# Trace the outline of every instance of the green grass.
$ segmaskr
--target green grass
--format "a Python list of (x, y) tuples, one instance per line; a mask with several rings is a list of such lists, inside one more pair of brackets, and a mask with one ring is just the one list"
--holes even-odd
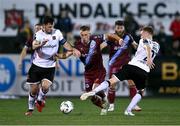
[[(129, 98), (116, 98), (116, 107), (114, 112), (109, 112), (107, 116), (99, 116), (100, 111), (97, 107), (93, 106), (89, 100), (85, 101), (81, 101), (77, 98), (69, 98), (63, 97), (65, 98), (48, 98), (46, 103), (46, 107), (44, 108), (42, 113), (40, 113), (35, 110), (32, 117), (28, 117), (24, 116), (24, 112), (26, 111), (27, 107), (27, 99), (23, 98), (15, 100), (0, 100), (0, 125), (127, 125), (173, 125), (177, 124), (180, 125), (180, 102), (179, 98), (144, 98), (139, 104), (144, 110), (140, 112), (135, 112), (136, 116), (134, 117), (128, 117), (123, 115), (124, 110), (129, 102)], [(62, 114), (59, 110), (59, 104), (64, 100), (71, 100), (74, 104), (75, 107), (71, 114)]]

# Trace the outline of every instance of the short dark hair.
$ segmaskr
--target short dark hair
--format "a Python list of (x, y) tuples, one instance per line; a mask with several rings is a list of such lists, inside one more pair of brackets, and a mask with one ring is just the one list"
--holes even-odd
[(151, 34), (152, 36), (154, 33), (152, 26), (146, 26), (142, 28), (142, 30), (147, 32)]
[(90, 26), (86, 25), (84, 25), (80, 27), (80, 30), (85, 31), (89, 30), (88, 31), (90, 30)]
[(122, 20), (117, 20), (115, 23), (115, 25), (124, 26), (124, 21)]
[(176, 17), (180, 16), (180, 13), (178, 11), (174, 14), (175, 16)]
[(41, 26), (42, 24), (41, 23), (37, 23), (37, 24), (34, 25), (36, 26)]
[(47, 23), (53, 24), (54, 23), (54, 19), (53, 18), (49, 16), (45, 16), (43, 22), (43, 24), (49, 24)]

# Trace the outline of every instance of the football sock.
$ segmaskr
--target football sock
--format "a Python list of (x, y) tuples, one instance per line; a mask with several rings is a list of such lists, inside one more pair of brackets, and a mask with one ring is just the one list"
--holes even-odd
[(100, 96), (102, 99), (106, 96), (104, 92), (105, 91), (99, 91), (101, 92), (97, 92), (96, 95)]
[(103, 82), (97, 87), (92, 91), (96, 91), (94, 92), (96, 93), (103, 90), (107, 89), (109, 86), (109, 85), (108, 81), (105, 81)]
[(131, 86), (133, 87), (129, 87), (130, 95), (131, 100), (136, 94), (137, 92), (136, 86)]
[(45, 97), (45, 93), (42, 91), (42, 87), (41, 89), (40, 87), (37, 99), (38, 101), (42, 101), (43, 97)]
[(103, 108), (102, 105), (103, 104), (102, 99), (100, 96), (96, 95), (91, 98), (92, 103), (101, 108)]
[(132, 99), (130, 103), (127, 108), (127, 111), (131, 111), (134, 106), (138, 104), (137, 103), (141, 100), (142, 97), (138, 92)]
[(30, 92), (29, 94), (28, 103), (28, 109), (30, 110), (34, 110), (35, 98), (35, 96), (32, 96)]
[(114, 103), (115, 99), (115, 89), (109, 88), (108, 93), (108, 100), (110, 104)]

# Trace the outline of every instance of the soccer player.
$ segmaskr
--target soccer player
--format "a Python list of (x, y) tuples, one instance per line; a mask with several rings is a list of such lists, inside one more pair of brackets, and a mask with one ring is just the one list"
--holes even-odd
[[(102, 55), (100, 46), (106, 39), (109, 40), (113, 40), (121, 44), (122, 43), (122, 39), (116, 35), (112, 34), (107, 34), (101, 35), (91, 36), (90, 31), (90, 27), (88, 26), (81, 26), (80, 29), (80, 37), (81, 39), (75, 43), (75, 47), (79, 50), (81, 54), (80, 59), (83, 63), (85, 66), (85, 70), (84, 74), (85, 80), (85, 91), (88, 92), (90, 91), (99, 84), (105, 80), (106, 72), (106, 71), (103, 65)], [(100, 115), (106, 115), (108, 106), (108, 102), (104, 92), (102, 90), (101, 92), (97, 92), (97, 95), (93, 96), (91, 99), (92, 102), (97, 106), (101, 108), (102, 108)]]
[[(29, 41), (28, 40), (25, 44), (25, 45), (22, 50), (20, 54), (20, 56), (18, 66), (20, 69), (22, 66), (22, 61), (25, 57), (27, 54), (27, 52), (30, 52), (31, 54), (31, 61), (32, 59), (32, 58), (34, 51), (32, 48), (32, 44), (33, 40)], [(41, 24), (37, 24), (34, 26), (34, 30), (35, 34), (42, 29), (42, 25)]]
[[(21, 70), (22, 66), (22, 61), (25, 57), (27, 54), (27, 52), (30, 52), (31, 54), (31, 63), (33, 59), (33, 55), (34, 51), (32, 48), (32, 44), (33, 40), (31, 41), (27, 41), (25, 44), (25, 45), (22, 50), (20, 56), (18, 66)], [(58, 59), (64, 59), (72, 55), (72, 52), (65, 52), (67, 53), (57, 54), (55, 56), (56, 59), (57, 57), (56, 62), (56, 66), (58, 62), (57, 63)], [(34, 27), (35, 34), (37, 33), (39, 31), (43, 29), (42, 25), (40, 24), (36, 24)], [(42, 110), (42, 107), (43, 107), (45, 103), (45, 98), (42, 103), (42, 105), (41, 107), (36, 101), (36, 106), (39, 112), (43, 111)], [(41, 84), (40, 87), (38, 88), (41, 88)], [(33, 36), (35, 37), (36, 35)]]
[[(117, 73), (122, 67), (124, 65), (129, 63), (131, 57), (130, 54), (130, 48), (131, 44), (136, 50), (138, 45), (137, 43), (136, 43), (131, 35), (125, 32), (124, 21), (120, 20), (117, 20), (115, 23), (115, 34), (117, 35), (123, 39), (123, 46), (120, 45), (112, 42), (107, 41), (107, 44), (103, 46), (100, 47), (103, 48), (108, 45), (109, 49), (110, 49), (109, 54), (109, 78), (111, 78), (113, 74)], [(111, 86), (108, 91), (108, 99), (110, 104), (109, 107), (108, 111), (114, 111), (115, 92), (115, 87)], [(132, 80), (128, 80), (129, 85), (130, 97), (133, 98), (136, 93), (136, 87)], [(135, 106), (134, 110), (140, 111), (142, 109), (138, 106)]]
[[(38, 94), (37, 101), (38, 104), (41, 105), (43, 97), (46, 95), (53, 81), (54, 77), (56, 60), (52, 58), (58, 51), (58, 49), (61, 43), (66, 49), (66, 50), (74, 52), (73, 53), (73, 55), (78, 57), (80, 56), (80, 52), (76, 49), (71, 46), (63, 37), (62, 32), (61, 34), (60, 30), (54, 29), (54, 19), (51, 17), (46, 16), (48, 17), (44, 17), (43, 27), (44, 29), (36, 33), (36, 38), (33, 42), (33, 49), (35, 49), (35, 52), (34, 52), (32, 64), (29, 70), (27, 80), (27, 84), (31, 85), (30, 86), (30, 89), (28, 103), (28, 111), (24, 114), (28, 116), (32, 115), (33, 109), (34, 111), (34, 106), (37, 94)], [(39, 88), (39, 84), (41, 84), (41, 87), (39, 91)]]
[(132, 113), (132, 111), (133, 107), (137, 105), (137, 104), (141, 99), (143, 95), (143, 92), (145, 88), (145, 83), (148, 76), (148, 74), (150, 71), (150, 69), (154, 68), (155, 63), (154, 65), (153, 61), (158, 52), (160, 48), (159, 44), (156, 42), (152, 40), (153, 36), (153, 31), (152, 27), (148, 26), (144, 27), (143, 26), (141, 33), (141, 38), (135, 55), (132, 59), (128, 64), (123, 66), (121, 70), (113, 75), (109, 80), (103, 82), (97, 87), (90, 92), (82, 94), (80, 98), (82, 100), (86, 100), (89, 96), (93, 96), (98, 92), (108, 88), (109, 86), (114, 85), (118, 82), (121, 81), (125, 80), (129, 80), (129, 79), (133, 80), (136, 86), (137, 90), (138, 90), (136, 94), (132, 99), (130, 103), (124, 113), (124, 114), (129, 116), (133, 116), (136, 115)]

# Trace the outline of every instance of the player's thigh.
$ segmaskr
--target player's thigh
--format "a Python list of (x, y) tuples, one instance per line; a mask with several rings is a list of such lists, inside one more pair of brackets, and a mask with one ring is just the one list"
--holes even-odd
[(94, 73), (93, 78), (94, 82), (92, 83), (100, 84), (105, 80), (106, 74), (106, 70), (102, 68), (102, 70), (98, 72)]
[(131, 69), (130, 71), (131, 68), (127, 65), (125, 65), (121, 68), (123, 69), (121, 69), (116, 73), (112, 76), (116, 77), (116, 79), (121, 81), (126, 80), (132, 79), (130, 77), (131, 72), (130, 74)]
[(85, 76), (85, 91), (88, 92), (92, 90), (94, 81), (93, 78), (92, 78), (89, 76)]
[(40, 80), (39, 72), (42, 70), (40, 68), (33, 64), (32, 64), (28, 72), (27, 77), (27, 84), (36, 84), (40, 83), (41, 79)]
[(55, 71), (55, 67), (51, 68), (44, 68), (42, 71), (41, 75), (42, 81), (41, 79), (41, 84), (43, 88), (48, 89), (53, 82), (54, 78)]
[(96, 73), (95, 72), (92, 79), (93, 83), (92, 89), (96, 88), (98, 86), (103, 82), (105, 81), (106, 73), (106, 71), (103, 67), (102, 70)]
[(39, 84), (30, 84), (30, 92), (35, 95), (36, 94), (38, 93), (39, 89)]
[(148, 73), (140, 69), (135, 71), (137, 72), (136, 73), (133, 78), (135, 78), (133, 80), (135, 83), (137, 89), (140, 90), (144, 89), (145, 87), (146, 81), (148, 74)]

